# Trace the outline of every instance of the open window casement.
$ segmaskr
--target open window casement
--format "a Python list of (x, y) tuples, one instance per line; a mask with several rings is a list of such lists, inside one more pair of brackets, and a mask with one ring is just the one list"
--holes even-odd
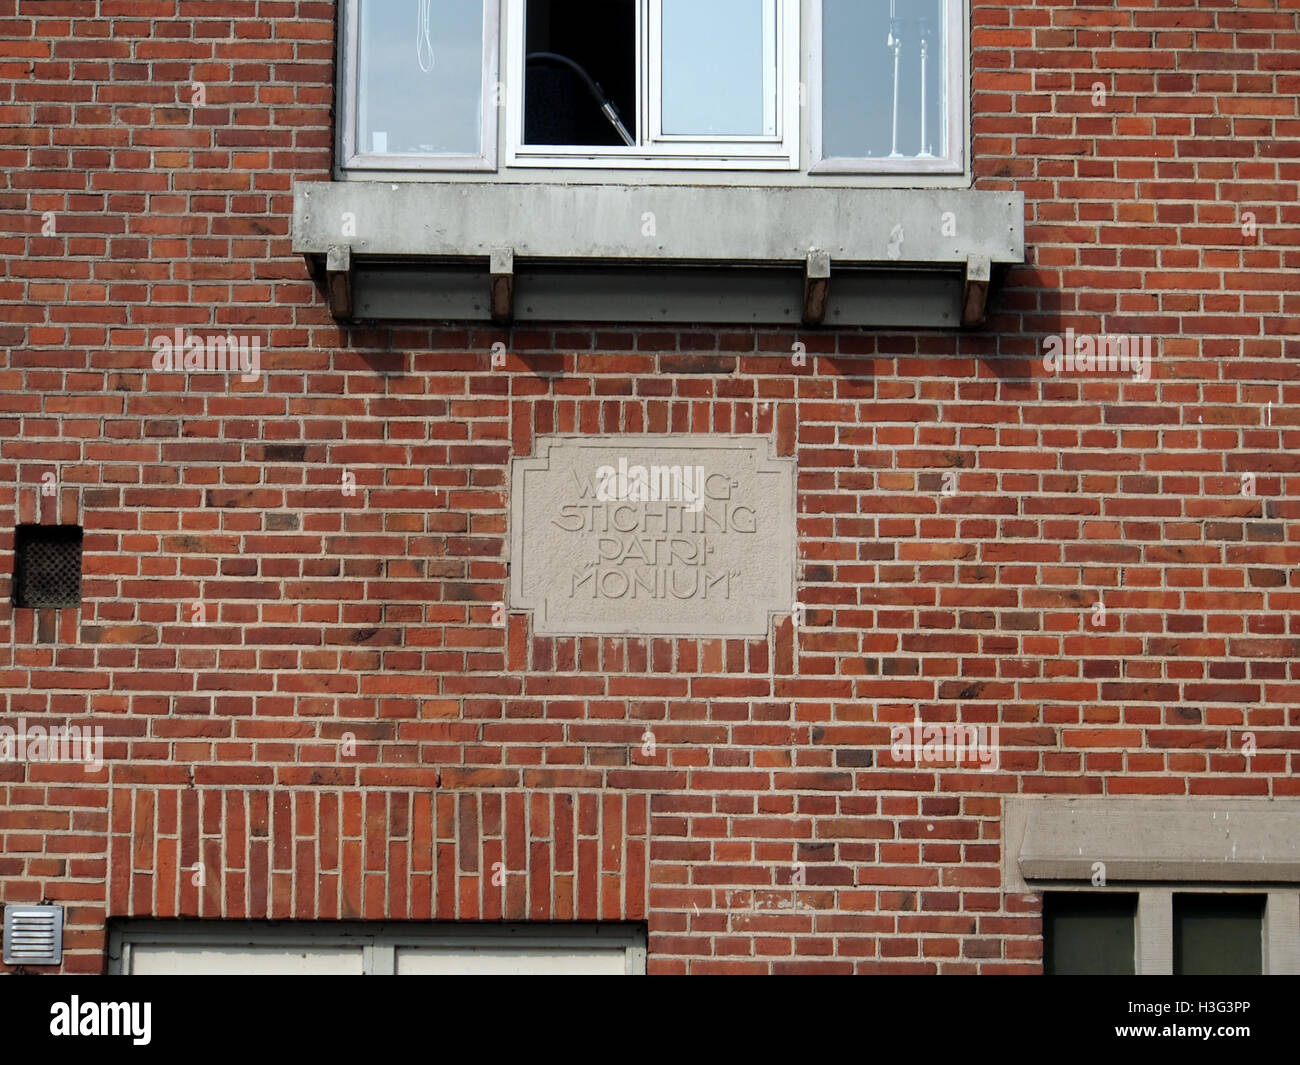
[(797, 169), (799, 162), (799, 2), (790, 0), (603, 0), (507, 0), (507, 165), (536, 167)]

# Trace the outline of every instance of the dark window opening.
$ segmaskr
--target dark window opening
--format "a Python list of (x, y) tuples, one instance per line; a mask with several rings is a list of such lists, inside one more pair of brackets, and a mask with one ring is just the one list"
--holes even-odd
[(26, 524), (15, 528), (15, 544), (13, 602), (16, 607), (31, 608), (75, 607), (81, 603), (81, 586), (83, 529), (74, 525), (46, 525)]
[(621, 146), (636, 137), (636, 55), (637, 41), (635, 0), (529, 0), (527, 7), (524, 141), (530, 145)]
[(1175, 894), (1173, 906), (1174, 943), (1174, 974), (1179, 975), (1262, 975), (1262, 952), (1265, 897), (1256, 895)]
[(1044, 971), (1046, 975), (1134, 975), (1136, 968), (1135, 943), (1137, 896), (1133, 894), (1089, 893), (1064, 892), (1047, 894), (1044, 899)]

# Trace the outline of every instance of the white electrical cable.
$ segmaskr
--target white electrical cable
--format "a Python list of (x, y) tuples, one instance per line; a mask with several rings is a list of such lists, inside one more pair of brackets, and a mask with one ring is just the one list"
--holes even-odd
[(417, 60), (422, 71), (428, 73), (434, 68), (435, 60), (431, 28), (431, 20), (432, 0), (418, 0), (416, 43)]

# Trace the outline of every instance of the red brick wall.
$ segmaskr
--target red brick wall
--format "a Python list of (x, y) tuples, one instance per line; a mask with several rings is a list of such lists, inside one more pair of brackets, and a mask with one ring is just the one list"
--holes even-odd
[[(647, 920), (651, 971), (1036, 971), (1041, 953), (1037, 899), (1001, 892), (1000, 799), (1018, 793), (1296, 796), (1300, 741), (1300, 415), (1299, 31), (1296, 4), (973, 4), (976, 186), (1025, 192), (1028, 262), (1006, 278), (987, 329), (970, 334), (597, 329), (339, 328), (289, 245), (292, 182), (330, 176), (333, 3), (0, 2), (0, 514), (0, 714), (5, 722), (102, 724), (107, 767), (0, 764), (0, 902), (47, 900), (70, 906), (65, 969), (99, 971), (107, 918), (126, 915)], [(798, 584), (807, 628), (781, 620), (768, 640), (533, 639), (525, 614), (493, 622), (504, 593), (508, 460), (554, 432), (763, 432), (798, 461)], [(84, 607), (43, 621), (7, 605), (14, 519), (32, 520), (45, 472), (86, 527)], [(998, 773), (882, 766), (890, 725), (924, 717), (1001, 725)], [(150, 342), (175, 327), (259, 335), (264, 373), (257, 381), (153, 372)], [(1046, 375), (1041, 338), (1066, 330), (1152, 334), (1160, 348), (1149, 383), (1125, 375)], [(511, 350), (504, 369), (489, 363), (496, 340)], [(796, 339), (811, 353), (803, 368), (787, 358)]]

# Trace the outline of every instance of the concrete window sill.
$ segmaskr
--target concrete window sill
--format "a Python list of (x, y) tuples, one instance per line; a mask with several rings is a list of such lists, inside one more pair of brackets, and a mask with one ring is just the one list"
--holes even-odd
[(434, 182), (306, 182), (294, 188), (293, 245), (327, 295), (331, 311), (340, 320), (562, 321), (950, 328), (980, 324), (993, 269), (1024, 261), (1023, 194), (960, 189), (796, 188)]

